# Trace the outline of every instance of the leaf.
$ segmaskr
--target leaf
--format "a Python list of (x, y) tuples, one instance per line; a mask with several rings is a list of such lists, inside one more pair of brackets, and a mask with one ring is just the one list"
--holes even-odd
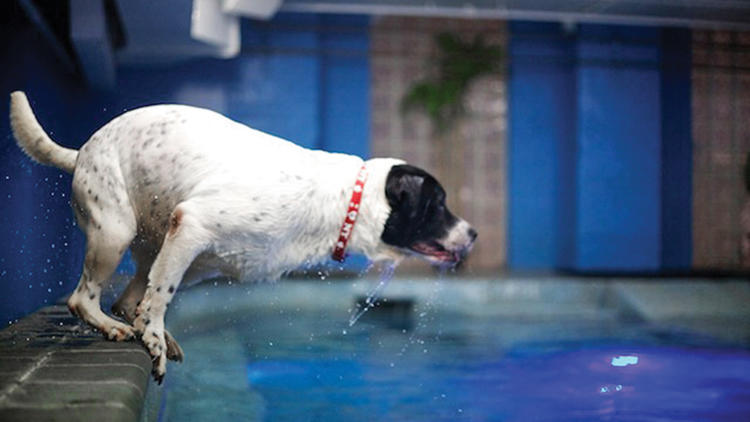
[(453, 124), (463, 113), (463, 98), (468, 87), (473, 80), (486, 74), (499, 72), (501, 61), (501, 51), (499, 47), (485, 44), (484, 37), (480, 33), (470, 42), (464, 42), (460, 37), (451, 33), (442, 33), (437, 35), (435, 41), (438, 48), (438, 55), (435, 67), (435, 74), (431, 77), (415, 82), (402, 99), (402, 113), (412, 109), (420, 109), (428, 115), (437, 129), (442, 130)]

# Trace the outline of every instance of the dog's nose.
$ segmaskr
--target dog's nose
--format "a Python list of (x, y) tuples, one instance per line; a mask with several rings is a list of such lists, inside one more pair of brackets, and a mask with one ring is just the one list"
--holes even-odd
[(468, 231), (468, 234), (472, 242), (476, 239), (478, 235), (477, 231), (472, 228), (471, 227)]

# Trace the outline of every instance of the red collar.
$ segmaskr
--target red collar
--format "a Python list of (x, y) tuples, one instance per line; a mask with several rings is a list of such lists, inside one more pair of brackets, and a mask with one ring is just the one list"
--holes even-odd
[(353, 228), (358, 216), (364, 188), (368, 175), (365, 164), (363, 164), (358, 173), (353, 189), (345, 219), (340, 229), (339, 236), (332, 253), (332, 259), (342, 263), (345, 259), (345, 249), (349, 240), (352, 236)]

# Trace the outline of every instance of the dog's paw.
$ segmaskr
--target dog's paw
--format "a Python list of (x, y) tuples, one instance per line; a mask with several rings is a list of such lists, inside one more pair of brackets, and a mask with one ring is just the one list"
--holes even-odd
[(114, 322), (110, 327), (106, 327), (102, 330), (107, 338), (114, 341), (122, 341), (129, 340), (135, 337), (135, 333), (134, 328), (130, 326), (123, 323), (118, 322)]
[(169, 332), (165, 330), (164, 332), (167, 351), (166, 354), (168, 359), (173, 361), (182, 362), (184, 358), (184, 353), (183, 351), (175, 339), (171, 336)]
[(152, 374), (156, 382), (161, 383), (166, 372), (167, 354), (166, 356), (167, 349), (163, 330), (159, 330), (147, 327), (143, 333), (142, 340), (152, 358), (153, 367), (152, 368)]
[(133, 328), (137, 334), (143, 335), (148, 328), (151, 323), (151, 317), (149, 314), (142, 312), (137, 312), (136, 317), (133, 321)]

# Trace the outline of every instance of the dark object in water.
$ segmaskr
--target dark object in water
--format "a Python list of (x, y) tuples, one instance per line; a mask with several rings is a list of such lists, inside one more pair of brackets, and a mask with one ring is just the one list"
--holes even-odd
[[(384, 298), (376, 299), (369, 309), (369, 311), (362, 315), (361, 321), (366, 323), (377, 324), (393, 329), (412, 330), (414, 323), (413, 313), (415, 300), (411, 298)], [(367, 306), (367, 296), (357, 296), (355, 299), (356, 312)]]

